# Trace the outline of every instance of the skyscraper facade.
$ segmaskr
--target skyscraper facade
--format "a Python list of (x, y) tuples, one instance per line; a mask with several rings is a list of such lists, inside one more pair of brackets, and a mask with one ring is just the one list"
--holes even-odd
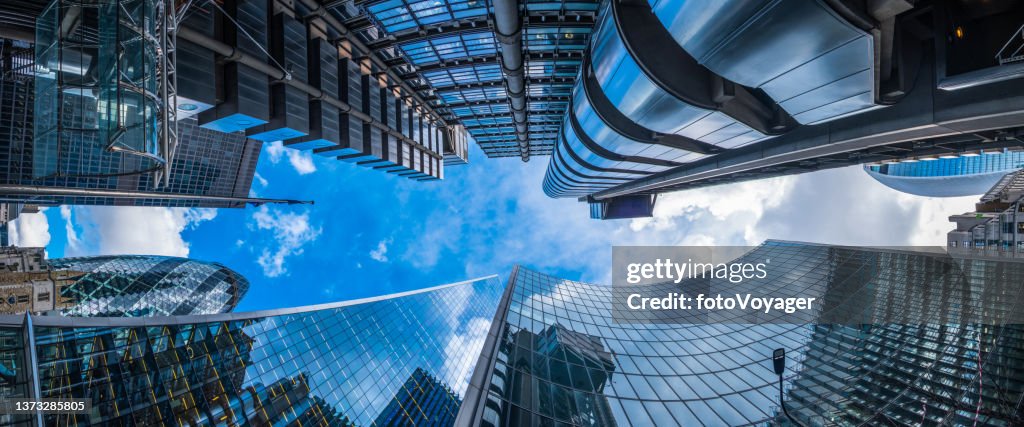
[[(1024, 7), (959, 8), (954, 6), (902, 3), (879, 7), (818, 1), (722, 2), (715, 7), (679, 0), (604, 2), (590, 41), (584, 48), (582, 64), (558, 132), (542, 188), (550, 197), (571, 197), (596, 205), (594, 219), (649, 216), (655, 200), (651, 195), (711, 185), (860, 164), (904, 162), (1019, 150), (1024, 132), (1024, 81), (1020, 77), (1024, 61), (971, 60), (974, 51), (995, 51), (1016, 37)], [(918, 191), (952, 195), (975, 191), (994, 182), (994, 177), (971, 176), (979, 181), (971, 185), (967, 177)], [(996, 158), (946, 161), (925, 168), (964, 163), (969, 169)], [(888, 185), (901, 186), (904, 174), (873, 174)], [(946, 33), (957, 26), (969, 26), (977, 33), (957, 38)], [(621, 205), (640, 205), (622, 210)]]
[[(179, 121), (180, 142), (171, 165), (172, 174), (168, 185), (158, 188), (150, 173), (132, 173), (140, 165), (119, 154), (108, 151), (97, 139), (97, 132), (79, 132), (74, 139), (68, 137), (63, 144), (55, 144), (50, 155), (43, 156), (34, 135), (34, 106), (33, 80), (9, 74), (0, 80), (0, 158), (6, 166), (0, 170), (0, 185), (123, 191), (156, 192), (161, 194), (247, 198), (263, 142), (248, 139), (239, 134), (217, 132), (201, 128), (193, 118)], [(95, 195), (11, 195), (7, 198), (18, 197), (26, 204), (47, 205), (61, 204), (207, 207), (243, 207), (244, 201), (165, 198), (123, 198)], [(94, 104), (67, 100), (69, 109), (76, 108), (86, 111), (67, 115), (64, 126), (70, 128), (96, 127)], [(67, 99), (78, 95), (68, 94)]]
[(223, 313), (232, 311), (248, 290), (249, 283), (243, 276), (220, 264), (176, 257), (127, 255), (53, 259), (47, 260), (42, 248), (5, 247), (0, 250), (0, 259), (5, 270), (0, 272), (0, 314), (42, 313), (76, 317), (133, 317), (172, 316)]
[(947, 233), (947, 245), (950, 250), (980, 251), (996, 255), (1004, 254), (1010, 255), (1024, 251), (1024, 196), (1024, 171), (1018, 171), (1005, 175), (982, 196), (972, 212), (950, 216), (949, 220), (956, 224), (956, 228)]
[(114, 317), (171, 316), (223, 313), (232, 312), (249, 288), (249, 281), (236, 272), (218, 263), (176, 257), (125, 255), (51, 259), (49, 263), (55, 272), (67, 275), (74, 282), (56, 292), (64, 303), (59, 312), (65, 316)]
[[(512, 273), (503, 307), (493, 326), (484, 351), (491, 354), (478, 365), (458, 419), (458, 425), (510, 426), (525, 425), (751, 425), (785, 420), (779, 405), (779, 381), (770, 364), (773, 349), (785, 348), (791, 361), (784, 372), (785, 405), (804, 425), (938, 424), (1016, 425), (1024, 420), (1024, 414), (1017, 404), (1024, 390), (1024, 374), (1014, 367), (1021, 363), (1024, 334), (1019, 325), (970, 325), (963, 314), (976, 301), (971, 295), (997, 283), (1019, 283), (1024, 277), (1024, 264), (976, 260), (951, 261), (945, 254), (834, 247), (770, 241), (745, 255), (742, 259), (772, 259), (772, 269), (785, 272), (775, 284), (811, 292), (823, 283), (826, 307), (842, 307), (851, 296), (882, 301), (866, 323), (854, 325), (716, 323), (696, 324), (630, 322), (612, 318), (612, 288), (557, 278), (519, 267)], [(924, 325), (888, 320), (887, 313), (936, 313), (942, 316)], [(1005, 317), (1014, 307), (1006, 302), (987, 308)]]
[(405, 383), (398, 391), (394, 398), (375, 420), (374, 425), (381, 426), (404, 425), (452, 425), (458, 412), (461, 401), (458, 395), (445, 384), (421, 368), (417, 368)]
[(899, 191), (916, 195), (932, 197), (948, 197), (978, 195), (984, 194), (1005, 175), (1024, 168), (1024, 151), (995, 151), (984, 154), (978, 152), (963, 156), (928, 156), (865, 166), (865, 172), (884, 185)]
[[(29, 396), (34, 387), (42, 398), (92, 398), (92, 409), (82, 414), (43, 414), (43, 424), (85, 425), (96, 424), (278, 425), (371, 425), (382, 416), (389, 425), (450, 421), (467, 384), (503, 290), (496, 276), (477, 280), (377, 298), (316, 306), (259, 312), (167, 317), (157, 320), (122, 318), (74, 318), (50, 316), (8, 317), (0, 333), (11, 332), (11, 345), (0, 349), (0, 362), (10, 374), (5, 397)], [(0, 415), (0, 423), (16, 424), (30, 420), (32, 415)]]
[[(1015, 314), (1024, 280), (1024, 261), (989, 259), (959, 259), (935, 252), (854, 248), (770, 241), (741, 256), (739, 262), (768, 258), (780, 274), (765, 287), (795, 289), (821, 297), (820, 316), (848, 307), (853, 299), (874, 302), (856, 323), (651, 323), (640, 317), (614, 317), (612, 288), (557, 278), (516, 266), (506, 287), (494, 277), (361, 300), (290, 309), (153, 318), (32, 316), (0, 316), (0, 398), (91, 398), (92, 408), (78, 413), (0, 414), (2, 425), (23, 425), (40, 416), (46, 425), (135, 424), (471, 425), (496, 426), (543, 425), (736, 425), (786, 423), (780, 404), (779, 380), (770, 366), (773, 349), (786, 348), (790, 362), (781, 376), (786, 411), (805, 425), (941, 424), (1014, 426), (1024, 421), (1024, 413), (1017, 404), (1024, 390), (1024, 330)], [(985, 312), (985, 322), (975, 322), (977, 312)]]

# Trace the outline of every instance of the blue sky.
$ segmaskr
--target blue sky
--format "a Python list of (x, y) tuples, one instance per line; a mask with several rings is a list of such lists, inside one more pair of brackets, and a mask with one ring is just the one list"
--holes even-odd
[(548, 199), (540, 189), (548, 159), (541, 156), (523, 164), (518, 158), (488, 159), (471, 143), (470, 164), (446, 169), (443, 181), (420, 182), (285, 148), (273, 143), (264, 146), (251, 192), (259, 196), (315, 200), (315, 206), (268, 205), (258, 208), (209, 210), (125, 207), (53, 207), (38, 215), (23, 215), (16, 224), (16, 242), (22, 246), (46, 246), (50, 258), (102, 254), (163, 254), (217, 261), (247, 276), (251, 289), (239, 307), (239, 311), (305, 305), (391, 293), (494, 274), (506, 278), (515, 262), (567, 278), (603, 283), (608, 281), (612, 245), (755, 245), (768, 238), (857, 245), (943, 245), (948, 215), (969, 210), (975, 198), (929, 199), (902, 194), (881, 186), (856, 167), (682, 192), (661, 197), (653, 219), (606, 221), (589, 220), (587, 206), (572, 199)]

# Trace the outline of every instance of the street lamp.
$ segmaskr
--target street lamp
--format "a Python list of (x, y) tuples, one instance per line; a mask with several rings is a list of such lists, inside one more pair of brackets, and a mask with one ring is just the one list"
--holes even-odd
[(785, 368), (786, 361), (784, 348), (779, 348), (774, 350), (772, 358), (774, 367), (774, 371), (779, 377), (780, 406), (788, 419), (794, 424), (801, 427), (805, 427), (791, 416), (786, 408), (783, 397), (783, 375)]

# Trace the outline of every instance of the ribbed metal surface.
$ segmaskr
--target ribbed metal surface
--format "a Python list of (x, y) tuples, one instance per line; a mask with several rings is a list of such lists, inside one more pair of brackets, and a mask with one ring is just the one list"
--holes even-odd
[(805, 124), (822, 122), (874, 108), (876, 89), (874, 45), (871, 35), (849, 23), (822, 1), (790, 0), (742, 2), (723, 2), (710, 6), (677, 0), (660, 0), (653, 3), (654, 11), (680, 44), (701, 63), (717, 74), (743, 85), (762, 89), (798, 121)]
[[(341, 133), (339, 127), (339, 111), (337, 107), (327, 102), (310, 98), (309, 103), (309, 135), (304, 137), (284, 142), (287, 147), (303, 150), (330, 147), (337, 147), (341, 138)], [(309, 68), (308, 77), (311, 85), (327, 94), (337, 94), (339, 86), (338, 81), (338, 60), (337, 49), (332, 43), (321, 38), (315, 38), (309, 41)]]
[[(178, 40), (176, 47), (176, 68), (177, 90), (178, 95), (211, 105), (216, 105), (215, 64), (214, 54), (204, 47), (186, 40)], [(206, 10), (195, 10), (181, 24), (204, 34), (212, 35), (214, 28), (213, 12)]]
[[(247, 136), (266, 142), (291, 139), (309, 134), (309, 109), (308, 94), (300, 89), (282, 82), (273, 82), (271, 91), (270, 120), (266, 125), (247, 130)], [(305, 24), (283, 13), (279, 13), (271, 19), (269, 45), (274, 61), (288, 71), (293, 78), (304, 79), (308, 72), (307, 52), (307, 40)]]

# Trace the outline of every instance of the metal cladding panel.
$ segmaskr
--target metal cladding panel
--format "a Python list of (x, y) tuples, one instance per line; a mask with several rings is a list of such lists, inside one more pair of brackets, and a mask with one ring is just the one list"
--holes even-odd
[[(265, 141), (284, 140), (304, 136), (309, 133), (309, 101), (306, 93), (294, 87), (281, 83), (276, 83), (271, 90), (271, 117), (269, 123), (257, 130), (251, 130), (247, 132), (250, 138)], [(276, 14), (272, 21), (273, 30), (270, 39), (271, 53), (278, 62), (292, 73), (294, 77), (302, 80), (308, 73), (306, 25), (284, 14)]]
[[(339, 111), (337, 107), (326, 102), (315, 100), (309, 100), (310, 128), (309, 135), (298, 140), (286, 142), (287, 147), (300, 149), (310, 149), (330, 147), (338, 147), (341, 137)], [(337, 48), (330, 42), (321, 38), (315, 38), (309, 41), (309, 83), (327, 94), (337, 94), (339, 89), (338, 78), (338, 61)]]
[(235, 41), (237, 48), (248, 54), (264, 57), (264, 50), (267, 45), (268, 23), (268, 2), (264, 0), (235, 0), (236, 10), (234, 22), (237, 23), (239, 30), (235, 36)]
[(392, 119), (388, 122), (393, 124), (393, 126), (396, 130), (404, 135), (406, 126), (406, 121), (402, 115), (406, 113), (407, 109), (404, 103), (401, 99), (392, 95), (393, 102), (390, 104), (393, 109), (390, 113)]
[(178, 96), (187, 98), (211, 106), (216, 104), (215, 66), (214, 55), (210, 50), (185, 40), (177, 41), (176, 52), (177, 68), (176, 66), (177, 90)]
[[(216, 104), (216, 88), (214, 72), (216, 68), (214, 55), (210, 50), (186, 40), (177, 40), (175, 55), (176, 64), (177, 93), (179, 97), (185, 97), (211, 107)], [(198, 10), (188, 15), (188, 19), (180, 24), (206, 35), (212, 35), (214, 29), (213, 14), (204, 10)]]
[(386, 139), (386, 160), (398, 164), (401, 162), (401, 150), (404, 143), (395, 138), (389, 135)]
[(437, 130), (433, 123), (434, 122), (428, 122), (425, 130), (427, 134), (426, 137), (426, 141), (423, 145), (434, 151), (437, 141)]
[(416, 109), (412, 109), (411, 113), (410, 130), (410, 138), (418, 142), (422, 142), (421, 129), (421, 120), (420, 112)]
[[(347, 113), (342, 113), (338, 110), (338, 124), (339, 138), (336, 146), (314, 150), (315, 154), (327, 157), (350, 155), (363, 152), (363, 121)], [(362, 106), (361, 74), (357, 65), (347, 58), (338, 59), (336, 67), (338, 79), (335, 92), (339, 99), (358, 109)], [(332, 56), (337, 57), (337, 50), (333, 51)]]
[[(343, 98), (352, 106), (362, 106), (363, 89), (362, 77), (358, 65), (349, 59), (343, 59), (341, 62), (344, 66), (347, 76), (347, 94), (347, 98)], [(364, 136), (363, 122), (357, 118), (348, 114), (343, 114), (342, 120), (348, 122), (349, 136), (349, 142), (350, 146), (355, 147), (361, 150), (363, 146), (363, 134)]]
[(411, 139), (415, 140), (413, 131), (413, 127), (415, 110), (415, 102), (411, 105), (403, 105), (403, 134)]
[(403, 149), (402, 156), (402, 160), (401, 164), (407, 167), (412, 168), (413, 166), (412, 155), (414, 147), (410, 145), (406, 145)]
[[(223, 102), (212, 109), (200, 114), (199, 121), (202, 127), (223, 132), (236, 132), (267, 123), (269, 119), (270, 92), (269, 83), (266, 75), (247, 66), (232, 62), (222, 66), (222, 74), (217, 81), (220, 86), (217, 92), (224, 97)], [(238, 0), (236, 4), (234, 19), (219, 24), (227, 34), (225, 41), (236, 45), (239, 50), (250, 55), (263, 56), (262, 46), (266, 46), (267, 24), (267, 2), (263, 0)], [(236, 22), (239, 29), (244, 31), (233, 31)]]
[[(380, 100), (381, 92), (376, 80), (370, 76), (362, 76), (361, 80), (363, 87), (363, 111), (373, 118), (378, 118), (382, 117), (381, 98)], [(378, 159), (383, 157), (382, 133), (380, 129), (363, 123), (363, 136), (364, 146), (363, 153), (371, 155)]]
[(874, 43), (871, 35), (852, 25), (821, 1), (785, 0), (770, 2), (724, 2), (719, 6), (709, 7), (676, 0), (661, 0), (653, 5), (654, 12), (680, 45), (712, 71), (745, 86), (761, 88), (799, 122), (807, 124), (825, 121), (875, 108), (875, 94)]

